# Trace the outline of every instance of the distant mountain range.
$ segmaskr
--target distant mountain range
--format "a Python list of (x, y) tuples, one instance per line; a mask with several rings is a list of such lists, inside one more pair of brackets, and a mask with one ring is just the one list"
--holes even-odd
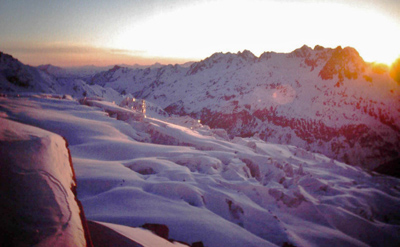
[(134, 68), (120, 65), (100, 70), (78, 69), (70, 70), (47, 65), (36, 68), (24, 65), (8, 55), (0, 52), (0, 90), (4, 93), (10, 92), (33, 91), (52, 93), (70, 94), (75, 97), (98, 96), (120, 101), (124, 95), (144, 99), (162, 108), (169, 114), (188, 115), (213, 128), (224, 128), (230, 136), (256, 136), (269, 142), (298, 146), (314, 152), (318, 152), (347, 163), (372, 169), (400, 158), (400, 87), (388, 67), (364, 62), (355, 49), (338, 47), (334, 49), (317, 46), (314, 49), (304, 46), (288, 54), (267, 52), (257, 57), (249, 51), (234, 53), (217, 53), (199, 62), (190, 63), (190, 66), (170, 65)]

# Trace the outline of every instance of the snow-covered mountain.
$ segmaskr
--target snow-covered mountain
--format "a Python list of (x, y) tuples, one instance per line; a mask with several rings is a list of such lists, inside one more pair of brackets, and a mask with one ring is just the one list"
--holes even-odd
[(388, 68), (364, 62), (355, 49), (349, 47), (332, 49), (319, 46), (312, 48), (304, 46), (288, 54), (267, 52), (258, 57), (246, 50), (237, 54), (227, 53), (216, 53), (209, 57), (188, 67), (177, 65), (169, 65), (158, 68), (133, 69), (117, 66), (93, 76), (88, 83), (112, 88), (123, 94), (131, 93), (135, 97), (145, 99), (158, 105), (170, 114), (187, 115), (197, 119), (213, 128), (225, 128), (231, 137), (238, 136), (246, 137), (255, 135), (269, 142), (294, 145), (349, 163), (372, 169), (382, 164), (397, 159), (400, 153), (400, 85), (390, 77)]
[[(20, 160), (29, 159), (28, 153), (38, 160), (46, 160), (51, 170), (62, 162), (44, 157), (59, 157), (61, 161), (68, 161), (68, 155), (62, 135), (69, 144), (70, 156), (75, 169), (78, 197), (82, 203), (87, 219), (98, 222), (94, 232), (90, 222), (89, 229), (94, 239), (99, 243), (106, 235), (102, 229), (107, 226), (114, 231), (113, 241), (131, 239), (143, 246), (183, 246), (175, 241), (185, 242), (190, 246), (225, 247), (264, 246), (400, 246), (400, 183), (398, 178), (376, 174), (294, 146), (268, 143), (256, 137), (229, 139), (225, 131), (220, 129), (211, 129), (192, 119), (178, 116), (158, 118), (144, 117), (143, 112), (134, 108), (132, 99), (121, 103), (122, 107), (110, 102), (87, 98), (79, 101), (68, 98), (37, 94), (23, 97), (0, 97), (0, 113), (1, 123), (20, 122), (15, 124), (0, 124), (0, 152), (7, 158), (10, 142), (20, 146), (11, 152)], [(157, 239), (141, 228), (151, 229), (170, 241)], [(39, 139), (31, 133), (43, 133), (53, 138), (54, 142)], [(59, 178), (70, 182), (72, 172), (63, 172)], [(68, 206), (62, 196), (57, 199), (68, 212)], [(16, 198), (26, 203), (25, 196), (23, 190)], [(16, 139), (14, 135), (26, 138), (26, 145)], [(2, 190), (14, 191), (12, 186), (6, 183)], [(123, 245), (111, 242), (112, 246), (137, 246), (131, 243)], [(27, 207), (23, 212), (28, 213), (33, 207)], [(41, 150), (39, 143), (49, 148)], [(30, 166), (29, 162), (19, 162), (26, 166)], [(59, 217), (64, 222), (66, 213)], [(32, 185), (29, 191), (37, 192)], [(25, 229), (20, 229), (21, 234), (25, 234)], [(16, 134), (11, 136), (9, 128)], [(32, 128), (35, 132), (25, 133)], [(61, 235), (67, 239), (71, 235)], [(3, 221), (0, 227), (6, 226)]]

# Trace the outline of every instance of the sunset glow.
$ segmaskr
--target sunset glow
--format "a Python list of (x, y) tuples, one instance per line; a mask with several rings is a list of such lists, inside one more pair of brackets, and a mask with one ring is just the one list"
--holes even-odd
[(143, 53), (148, 56), (195, 58), (200, 59), (217, 51), (228, 52), (236, 52), (245, 49), (249, 49), (258, 56), (269, 49), (274, 51), (289, 52), (305, 44), (312, 46), (319, 44), (324, 46), (333, 47), (339, 45), (356, 47), (365, 60), (381, 62), (389, 64), (397, 57), (396, 51), (400, 38), (394, 39), (387, 39), (393, 30), (399, 30), (399, 26), (386, 17), (372, 10), (363, 10), (338, 4), (315, 4), (265, 2), (259, 1), (246, 5), (237, 1), (206, 3), (178, 9), (149, 18), (139, 26), (133, 26), (127, 25), (121, 34), (110, 40), (109, 46)]
[(350, 46), (356, 48), (365, 61), (385, 63), (389, 65), (400, 55), (400, 16), (395, 14), (400, 10), (400, 4), (395, 1), (387, 1), (383, 4), (367, 4), (357, 0), (349, 1), (333, 0), (321, 2), (315, 1), (225, 1), (193, 1), (189, 4), (177, 1), (146, 1), (146, 3), (134, 1), (117, 1), (109, 4), (86, 1), (82, 3), (77, 1), (69, 5), (56, 0), (48, 5), (23, 1), (18, 4), (6, 3), (0, 9), (0, 30), (2, 34), (0, 41), (0, 50), (10, 53), (28, 63), (35, 65), (46, 63), (65, 66), (89, 64), (101, 65), (123, 63), (127, 64), (176, 63), (203, 59), (216, 52), (237, 52), (246, 49), (251, 51), (257, 56), (266, 51), (289, 52), (305, 44), (311, 47), (321, 45), (325, 47)]

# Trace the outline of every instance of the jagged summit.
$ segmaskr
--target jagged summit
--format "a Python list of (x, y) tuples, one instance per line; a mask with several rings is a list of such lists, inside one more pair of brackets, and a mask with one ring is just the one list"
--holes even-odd
[(114, 72), (120, 69), (120, 68), (124, 68), (123, 67), (119, 65), (116, 65), (108, 71), (113, 72)]
[(303, 44), (303, 46), (287, 54), (283, 53), (269, 52), (264, 52), (258, 57), (254, 55), (251, 51), (247, 50), (240, 51), (236, 53), (226, 52), (228, 53), (218, 52), (211, 55), (211, 56), (204, 59), (191, 65), (191, 70), (187, 73), (191, 75), (207, 68), (208, 69), (219, 63), (227, 63), (231, 64), (234, 63), (239, 64), (245, 62), (251, 63), (252, 62), (266, 62), (274, 56), (278, 57), (285, 56), (292, 58), (303, 58), (306, 65), (310, 66), (312, 71), (318, 64), (325, 63), (333, 56), (335, 57), (336, 63), (348, 63), (351, 59), (351, 61), (360, 65), (361, 67), (364, 62), (355, 48), (349, 47), (342, 48), (341, 46), (334, 48), (327, 48), (317, 45), (313, 48)]
[[(255, 55), (249, 50), (246, 49), (242, 51), (238, 51), (237, 53), (225, 52), (227, 53), (221, 52), (217, 52), (208, 57), (204, 59), (199, 62), (200, 63), (207, 61), (211, 61), (214, 63), (222, 61), (231, 62), (236, 58), (239, 58), (249, 62), (255, 61), (260, 58)], [(270, 52), (265, 52), (268, 53)]]
[(257, 58), (252, 52), (248, 50), (244, 50), (243, 52), (238, 52), (237, 55), (242, 58), (248, 61), (253, 61), (257, 59)]
[(319, 45), (315, 45), (314, 50), (322, 50), (326, 48), (324, 47)]
[(364, 72), (366, 69), (366, 64), (359, 54), (355, 49), (350, 47), (345, 47), (343, 50), (341, 47), (337, 47), (333, 52), (330, 58), (318, 75), (324, 80), (333, 79), (336, 74), (338, 78), (338, 82), (334, 85), (337, 87), (343, 85), (344, 77), (348, 79), (357, 79), (360, 73)]
[(310, 55), (313, 50), (312, 48), (306, 45), (304, 45), (300, 48), (296, 49), (290, 53), (292, 55), (296, 57), (306, 57)]

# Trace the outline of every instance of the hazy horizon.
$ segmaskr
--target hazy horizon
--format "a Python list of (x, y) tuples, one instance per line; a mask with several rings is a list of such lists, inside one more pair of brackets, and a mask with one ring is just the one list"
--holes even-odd
[[(27, 65), (35, 67), (49, 65), (62, 68), (71, 68), (96, 67), (101, 68), (110, 67), (117, 66), (115, 65), (122, 66), (142, 66), (165, 65), (173, 65), (177, 64), (179, 65), (183, 65), (187, 63), (192, 63), (207, 59), (216, 53), (222, 53), (226, 54), (229, 53), (233, 54), (237, 54), (244, 51), (245, 50), (233, 52), (223, 52), (217, 51), (207, 56), (200, 59), (187, 60), (183, 59), (182, 60), (176, 59), (177, 60), (172, 59), (168, 59), (162, 58), (161, 60), (143, 59), (140, 61), (145, 61), (144, 63), (140, 63), (135, 58), (134, 63), (129, 63), (129, 60), (126, 63), (122, 60), (114, 60), (117, 62), (113, 62), (105, 64), (98, 64), (100, 63), (92, 64), (79, 64), (73, 63), (72, 65), (66, 64), (68, 65), (61, 65), (50, 63), (44, 63), (34, 64), (26, 63), (22, 60), (12, 54), (6, 53), (6, 54), (10, 55), (14, 58)], [(292, 51), (287, 52), (283, 52), (280, 54), (288, 54), (303, 47), (298, 47)], [(373, 61), (369, 63), (385, 64), (385, 63)], [(323, 47), (329, 49), (334, 49), (338, 47)], [(260, 57), (262, 54), (257, 56), (251, 51), (256, 57)], [(274, 51), (264, 51), (267, 52), (276, 52)], [(308, 46), (312, 49), (315, 47)], [(97, 61), (103, 61), (102, 59)], [(5, 52), (3, 51), (0, 50), (0, 52)], [(306, 44), (302, 46), (307, 46)], [(115, 61), (110, 59), (109, 59), (111, 61)], [(346, 48), (341, 46), (339, 47)], [(129, 59), (134, 60), (132, 58)], [(244, 49), (247, 50), (249, 49)], [(365, 61), (368, 62), (370, 61)]]

